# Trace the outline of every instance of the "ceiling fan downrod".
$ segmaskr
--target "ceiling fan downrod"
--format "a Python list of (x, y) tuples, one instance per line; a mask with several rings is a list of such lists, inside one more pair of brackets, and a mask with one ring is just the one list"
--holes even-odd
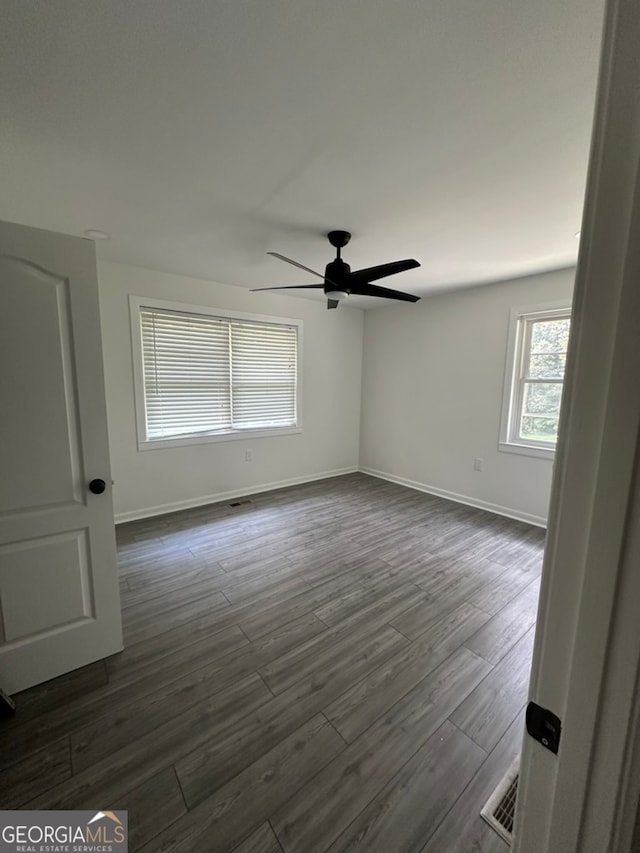
[(341, 259), (341, 249), (348, 244), (351, 238), (351, 232), (340, 230), (334, 230), (327, 233), (327, 237), (330, 243), (337, 251), (337, 259)]

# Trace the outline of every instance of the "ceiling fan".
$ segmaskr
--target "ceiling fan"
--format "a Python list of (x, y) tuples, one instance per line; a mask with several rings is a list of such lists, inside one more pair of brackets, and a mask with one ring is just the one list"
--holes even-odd
[(327, 234), (330, 244), (337, 249), (336, 259), (328, 264), (323, 275), (281, 254), (274, 252), (267, 253), (314, 275), (323, 280), (323, 283), (293, 286), (258, 288), (252, 290), (311, 289), (323, 289), (327, 299), (327, 309), (335, 309), (341, 300), (351, 295), (358, 295), (380, 297), (409, 302), (417, 302), (421, 297), (372, 284), (371, 282), (397, 273), (419, 267), (420, 263), (414, 259), (401, 260), (351, 272), (350, 266), (341, 259), (341, 249), (348, 244), (352, 235), (348, 231), (334, 230)]

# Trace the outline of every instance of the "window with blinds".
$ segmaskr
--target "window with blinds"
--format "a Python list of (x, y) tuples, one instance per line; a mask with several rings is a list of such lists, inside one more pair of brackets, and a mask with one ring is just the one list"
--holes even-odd
[(298, 326), (170, 310), (152, 306), (139, 305), (139, 313), (144, 403), (145, 440), (154, 441), (258, 430), (278, 429), (297, 426), (298, 372)]

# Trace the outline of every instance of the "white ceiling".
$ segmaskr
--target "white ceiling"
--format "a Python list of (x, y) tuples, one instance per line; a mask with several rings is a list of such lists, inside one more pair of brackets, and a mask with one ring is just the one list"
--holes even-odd
[(312, 282), (312, 278), (264, 254), (273, 249), (321, 271), (334, 254), (323, 234), (334, 228), (352, 230), (353, 238), (343, 255), (353, 269), (407, 257), (417, 257), (423, 267), (380, 283), (419, 294), (570, 265), (575, 262), (595, 92), (603, 0), (54, 0), (0, 0), (3, 49), (0, 61), (0, 218), (77, 235), (90, 228), (107, 230), (113, 238), (97, 246), (100, 257), (247, 287)]

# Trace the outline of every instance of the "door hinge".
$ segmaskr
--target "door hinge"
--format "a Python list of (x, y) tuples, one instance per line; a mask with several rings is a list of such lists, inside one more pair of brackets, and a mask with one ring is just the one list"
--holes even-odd
[(560, 718), (550, 711), (539, 706), (535, 702), (531, 701), (527, 706), (526, 717), (526, 727), (529, 735), (555, 754), (558, 753), (561, 731), (561, 722)]

